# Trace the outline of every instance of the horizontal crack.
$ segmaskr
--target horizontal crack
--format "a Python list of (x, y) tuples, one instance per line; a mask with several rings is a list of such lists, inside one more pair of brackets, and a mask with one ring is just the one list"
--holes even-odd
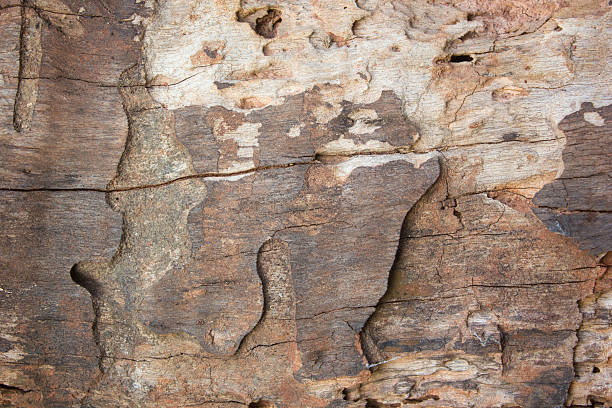
[(318, 152), (313, 156), (302, 156), (305, 157), (314, 157), (315, 160), (324, 160), (325, 158), (342, 157), (369, 156), (382, 155), (405, 154), (415, 153), (419, 154), (424, 153), (429, 153), (438, 150), (433, 149), (426, 151), (421, 152), (412, 150), (407, 146), (400, 146), (392, 149), (386, 150), (380, 150), (348, 152), (333, 152), (335, 153)]
[(46, 76), (26, 77), (12, 76), (9, 78), (18, 79), (22, 79), (54, 81), (64, 80), (69, 81), (83, 82), (92, 85), (104, 88), (135, 88), (142, 87), (147, 89), (162, 88), (166, 88), (178, 85), (204, 72), (203, 70), (176, 82), (162, 85), (156, 84), (133, 84), (129, 85), (125, 84), (121, 84), (118, 82), (105, 82), (95, 81), (83, 78), (64, 76), (65, 75)]
[[(23, 76), (12, 76), (11, 78), (15, 79), (24, 80), (41, 80), (56, 81), (60, 80), (73, 81), (83, 82), (89, 84), (95, 85), (100, 87), (113, 88), (117, 88), (119, 85), (116, 83), (107, 83), (89, 80), (88, 79), (80, 78), (69, 77), (61, 75), (54, 76), (39, 76), (35, 77)], [(134, 85), (131, 87), (142, 86), (140, 85)], [(122, 87), (128, 87), (127, 85)]]
[(298, 317), (295, 319), (296, 321), (303, 320), (307, 320), (315, 318), (322, 315), (327, 314), (333, 313), (341, 311), (350, 310), (350, 311), (364, 309), (373, 309), (377, 306), (375, 305), (368, 305), (364, 306), (348, 306), (330, 310), (325, 311), (317, 313), (313, 315), (304, 317)]
[(247, 352), (249, 353), (256, 349), (261, 347), (266, 348), (274, 347), (280, 345), (294, 343), (296, 343), (296, 340), (285, 340), (287, 341), (282, 341), (269, 344), (258, 344), (248, 349)]
[[(313, 160), (255, 167), (239, 171), (231, 172), (211, 172), (194, 174), (180, 177), (165, 182), (138, 186), (132, 186), (113, 189), (89, 187), (44, 187), (20, 188), (0, 187), (0, 191), (17, 192), (60, 192), (64, 191), (85, 192), (94, 192), (109, 193), (136, 190), (166, 186), (175, 182), (190, 179), (198, 179), (230, 177), (249, 174), (259, 171), (287, 168), (295, 166), (306, 165), (327, 164), (318, 159), (324, 158), (339, 157), (371, 156), (373, 155), (399, 155), (438, 153), (451, 150), (459, 150), (468, 147), (473, 147), (483, 145), (492, 145), (506, 143), (526, 143), (533, 144), (554, 141), (559, 139), (544, 139), (535, 141), (508, 141), (477, 143), (468, 145), (442, 146), (424, 150), (415, 150), (409, 151), (404, 147), (399, 147), (384, 151), (366, 151), (339, 153), (330, 154), (322, 153), (317, 153), (313, 156), (303, 156), (313, 158)], [(497, 190), (486, 190), (464, 194), (467, 195), (479, 194), (488, 192), (505, 191), (502, 189)], [(512, 188), (515, 190), (520, 188)]]
[(612, 210), (604, 210), (582, 209), (571, 209), (560, 207), (547, 206), (541, 205), (534, 205), (535, 208), (542, 209), (547, 209), (552, 211), (552, 212), (564, 214), (585, 213), (595, 213), (608, 214), (612, 214)]
[(31, 391), (31, 390), (21, 388), (17, 386), (13, 386), (2, 383), (0, 383), (0, 391), (12, 391), (20, 393), (27, 393)]
[[(519, 144), (521, 143), (534, 144), (559, 141), (559, 138), (554, 138), (552, 139), (548, 139), (526, 140), (510, 140), (508, 141), (502, 140), (490, 142), (482, 142), (467, 144), (452, 145), (443, 147), (435, 150), (441, 151), (458, 150), (458, 149), (467, 148), (490, 145), (509, 144), (515, 143)], [(421, 153), (420, 151), (416, 153)]]
[(479, 288), (495, 288), (499, 289), (506, 288), (527, 288), (541, 286), (549, 286), (560, 285), (577, 284), (584, 283), (596, 280), (594, 279), (588, 279), (584, 280), (567, 281), (553, 282), (531, 282), (527, 283), (506, 285), (500, 284), (473, 284), (463, 287), (456, 289)]
[[(534, 282), (519, 284), (511, 284), (507, 285), (499, 284), (474, 284), (453, 288), (441, 293), (447, 293), (453, 291), (465, 290), (473, 288), (514, 289), (525, 289), (540, 286), (571, 285), (595, 281), (597, 279), (594, 278), (590, 279), (569, 281), (551, 282)], [(468, 293), (457, 293), (457, 294), (426, 297), (416, 297), (412, 298), (388, 300), (379, 302), (379, 305), (388, 304), (399, 304), (404, 303), (436, 301), (441, 300), (459, 298), (472, 295)]]
[(287, 168), (296, 166), (318, 164), (316, 161), (309, 161), (307, 162), (299, 162), (275, 165), (261, 166), (239, 171), (231, 172), (213, 172), (194, 174), (180, 177), (164, 182), (144, 185), (124, 187), (111, 189), (85, 187), (67, 188), (55, 187), (57, 188), (0, 188), (0, 191), (19, 192), (59, 192), (66, 191), (89, 192), (97, 192), (106, 193), (121, 192), (146, 189), (151, 188), (163, 187), (177, 182), (192, 179), (219, 178), (223, 178), (249, 174), (262, 171)]
[[(41, 12), (59, 15), (80, 17), (89, 18), (101, 18), (107, 20), (113, 21), (119, 23), (128, 23), (133, 21), (133, 18), (126, 18), (120, 19), (102, 15), (95, 14), (67, 12), (61, 12), (61, 11), (45, 9), (37, 6), (26, 5), (24, 6), (28, 8), (32, 9), (38, 12)], [(9, 4), (1, 7), (0, 6), (0, 10), (15, 8), (20, 8), (24, 5), (20, 4)]]
[(217, 400), (214, 399), (210, 400), (206, 400), (195, 402), (192, 404), (182, 405), (179, 407), (201, 407), (205, 404), (227, 404), (231, 403), (241, 405), (247, 406), (247, 403), (241, 401), (233, 400)]

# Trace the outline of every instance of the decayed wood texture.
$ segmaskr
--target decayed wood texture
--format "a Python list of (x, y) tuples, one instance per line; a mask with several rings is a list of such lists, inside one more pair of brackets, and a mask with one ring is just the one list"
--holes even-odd
[(18, 2), (0, 0), (0, 224), (0, 405), (22, 407), (403, 407), (506, 407), (608, 406), (612, 404), (610, 354), (612, 190), (610, 159), (612, 136), (612, 9), (607, 2), (437, 0), (297, 1), (293, 2), (168, 0), (155, 2), (41, 0)]

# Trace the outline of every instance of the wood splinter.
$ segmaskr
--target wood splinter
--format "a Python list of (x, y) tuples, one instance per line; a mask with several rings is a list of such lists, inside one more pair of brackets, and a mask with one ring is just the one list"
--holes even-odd
[(24, 1), (21, 10), (20, 56), (19, 75), (18, 87), (15, 100), (13, 122), (14, 129), (19, 132), (29, 129), (32, 121), (33, 112), (37, 99), (40, 68), (42, 59), (41, 32), (42, 32), (42, 20), (35, 10), (27, 6)]
[(21, 7), (20, 60), (18, 79), (18, 86), (15, 100), (13, 121), (14, 129), (19, 132), (30, 128), (38, 94), (39, 79), (42, 59), (42, 32), (43, 20), (66, 36), (75, 38), (82, 37), (85, 31), (79, 20), (79, 16), (74, 14), (68, 6), (57, 0), (23, 0)]

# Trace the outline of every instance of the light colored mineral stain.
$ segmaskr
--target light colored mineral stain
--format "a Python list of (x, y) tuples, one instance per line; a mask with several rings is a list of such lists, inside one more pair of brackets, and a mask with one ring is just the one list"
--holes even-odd
[(223, 118), (216, 118), (213, 124), (213, 133), (220, 142), (231, 140), (235, 142), (237, 147), (236, 156), (236, 160), (227, 159), (224, 163), (223, 168), (217, 169), (222, 172), (238, 172), (253, 169), (256, 165), (254, 159), (255, 150), (259, 145), (258, 139), (261, 123), (245, 122), (241, 124), (234, 130), (229, 130)]
[(452, 371), (467, 371), (474, 367), (471, 366), (466, 360), (458, 358), (459, 359), (453, 359), (445, 363), (445, 367), (446, 367)]
[(9, 334), (0, 334), (0, 338), (4, 339), (10, 342), (15, 342), (20, 340), (21, 339), (17, 337)]
[(339, 102), (341, 98), (337, 94), (335, 98), (327, 98), (336, 100), (331, 101), (323, 99), (323, 104), (315, 106), (312, 112), (316, 119), (316, 122), (320, 124), (325, 124), (327, 123), (336, 117), (342, 112), (342, 108)]
[[(258, 35), (248, 24), (236, 21), (235, 15), (241, 8), (239, 1), (189, 2), (189, 6), (178, 0), (161, 2), (146, 28), (145, 47), (148, 76), (153, 85), (157, 77), (170, 79), (170, 83), (180, 83), (168, 89), (155, 92), (155, 97), (170, 108), (192, 105), (220, 105), (230, 109), (239, 109), (242, 97), (270, 98), (271, 104), (281, 104), (285, 97), (303, 92), (319, 84), (337, 84), (339, 99), (365, 103), (375, 101), (384, 89), (392, 89), (399, 95), (416, 100), (426, 86), (431, 62), (440, 54), (445, 43), (444, 38), (434, 36), (418, 39), (409, 38), (405, 31), (410, 16), (394, 10), (391, 3), (381, 2), (381, 8), (375, 13), (358, 8), (353, 1), (333, 2), (319, 2), (301, 1), (277, 6), (282, 10), (282, 20), (276, 38), (266, 39)], [(202, 41), (225, 41), (227, 53), (224, 60), (215, 65), (195, 69), (189, 60), (198, 50)], [(455, 10), (454, 14), (436, 18), (435, 26), (453, 26), (449, 37), (458, 37), (480, 24), (468, 22), (460, 11)], [(213, 82), (235, 77), (238, 73), (242, 81), (231, 87), (218, 90)], [(248, 10), (268, 6), (260, 2), (243, 2), (242, 9)]]
[(433, 158), (438, 156), (437, 151), (424, 154), (418, 154), (414, 153), (406, 154), (387, 154), (379, 155), (375, 154), (367, 155), (361, 155), (353, 157), (335, 166), (334, 171), (335, 177), (342, 182), (346, 181), (351, 174), (356, 168), (363, 167), (375, 167), (396, 161), (403, 161), (412, 164), (414, 168), (418, 168), (424, 163)]
[[(497, 30), (512, 24), (499, 20), (467, 19), (467, 13), (451, 6), (421, 1), (407, 3), (386, 1), (332, 2), (299, 1), (275, 5), (282, 14), (275, 38), (265, 38), (257, 34), (249, 23), (237, 21), (236, 13), (247, 14), (270, 6), (260, 1), (201, 1), (167, 0), (159, 3), (147, 23), (144, 48), (148, 81), (153, 85), (152, 94), (158, 101), (172, 109), (193, 105), (210, 106), (219, 105), (231, 110), (246, 111), (284, 103), (287, 97), (317, 88), (321, 101), (310, 109), (317, 123), (326, 124), (341, 114), (343, 101), (366, 104), (376, 101), (384, 90), (391, 90), (401, 99), (404, 115), (418, 126), (420, 137), (414, 148), (417, 152), (476, 145), (481, 147), (465, 151), (484, 160), (479, 183), (487, 188), (522, 182), (530, 184), (538, 174), (558, 174), (562, 169), (561, 152), (565, 142), (554, 127), (562, 118), (579, 109), (582, 102), (591, 102), (597, 107), (612, 103), (611, 52), (608, 39), (612, 36), (611, 11), (579, 18), (556, 16), (540, 27), (531, 22), (534, 32), (495, 40), (491, 37), (464, 38), (465, 33), (483, 31), (485, 23)], [(386, 150), (386, 142), (371, 142), (367, 145), (341, 138), (322, 147), (323, 152), (343, 154)], [(444, 86), (437, 61), (451, 54), (472, 55), (474, 61), (448, 65), (448, 70), (464, 69), (456, 80)], [(514, 133), (529, 143), (555, 141), (556, 145), (526, 146), (522, 143), (503, 144), (508, 157), (520, 157), (520, 168), (511, 160), (494, 160), (498, 150), (493, 143), (505, 141), (502, 136)], [(355, 135), (376, 134), (378, 126), (370, 113), (356, 112), (350, 133)], [(244, 170), (252, 164), (244, 160), (253, 154), (252, 145), (239, 146), (239, 161), (222, 170)], [(224, 43), (223, 58), (202, 52), (202, 43)], [(471, 83), (466, 91), (448, 96), (448, 90), (464, 84)], [(193, 55), (206, 56), (206, 66), (193, 65)], [(300, 134), (299, 129), (293, 126), (288, 133), (289, 139)], [(550, 149), (548, 153), (524, 154), (530, 148), (536, 151)], [(233, 84), (228, 87), (217, 87), (218, 82)], [(598, 63), (592, 63), (592, 55), (598, 55)], [(534, 184), (547, 182), (547, 177)]]
[(583, 116), (585, 121), (595, 126), (599, 127), (604, 126), (605, 122), (603, 118), (596, 112), (585, 112)]
[(392, 151), (394, 150), (393, 146), (388, 143), (375, 140), (370, 140), (365, 143), (354, 142), (356, 140), (340, 137), (339, 139), (329, 142), (319, 149), (317, 151), (318, 154), (329, 155), (336, 155), (349, 154), (361, 152), (361, 153), (365, 152), (370, 153), (375, 152), (379, 152), (379, 153)]
[(597, 300), (597, 304), (599, 307), (608, 309), (612, 310), (612, 291), (610, 292), (606, 292), (600, 296)]
[(516, 86), (504, 86), (504, 87), (494, 90), (492, 94), (494, 99), (502, 100), (503, 101), (507, 101), (521, 97), (527, 96), (530, 93), (526, 89)]
[(259, 146), (258, 141), (258, 136), (261, 123), (257, 123), (245, 122), (239, 126), (236, 130), (232, 131), (228, 131), (219, 135), (218, 138), (220, 140), (224, 140), (233, 139), (237, 143), (239, 147), (254, 147)]
[(354, 121), (354, 125), (350, 128), (348, 132), (359, 135), (364, 134), (371, 134), (381, 127), (373, 123), (372, 122), (378, 119), (378, 115), (376, 111), (372, 109), (360, 109), (351, 113), (347, 116)]
[(22, 360), (26, 354), (22, 348), (18, 346), (16, 346), (5, 352), (0, 353), (0, 361), (15, 362)]
[[(530, 92), (529, 97), (523, 98), (519, 107), (523, 113), (530, 108), (534, 112), (539, 112), (544, 117), (550, 118), (557, 124), (565, 117), (578, 110), (582, 102), (592, 102), (596, 108), (612, 103), (612, 51), (609, 40), (612, 36), (612, 11), (608, 10), (605, 14), (582, 19), (578, 18), (559, 18), (553, 22), (563, 29), (543, 33), (539, 36), (534, 36), (528, 54), (520, 57), (523, 61), (530, 57), (538, 63), (538, 70), (528, 75), (523, 79), (523, 84)], [(535, 51), (539, 40), (545, 41), (549, 44), (558, 44), (553, 47), (541, 47), (539, 52)], [(593, 65), (592, 55), (598, 55), (598, 62)], [(552, 74), (552, 80), (548, 79)]]
[[(240, 174), (228, 176), (220, 176), (210, 177), (209, 179), (213, 181), (237, 181), (250, 175), (250, 173), (242, 173), (244, 174)], [(232, 173), (232, 171), (226, 171), (226, 173)]]
[(375, 367), (380, 365), (388, 363), (397, 359), (401, 357), (399, 357), (397, 356), (390, 359), (381, 361), (376, 363), (367, 364), (366, 367), (369, 368)]
[(295, 138), (300, 136), (301, 132), (301, 125), (296, 125), (291, 127), (287, 135), (290, 138)]
[(515, 181), (521, 181), (516, 186), (521, 188), (524, 194), (528, 196), (537, 192), (546, 184), (550, 182), (557, 176), (559, 166), (562, 166), (562, 153), (564, 141), (553, 140), (536, 143), (507, 142), (481, 147), (472, 147), (454, 150), (447, 156), (452, 157), (468, 157), (481, 168), (476, 177), (476, 188), (480, 191), (490, 190), (499, 187), (511, 187)]

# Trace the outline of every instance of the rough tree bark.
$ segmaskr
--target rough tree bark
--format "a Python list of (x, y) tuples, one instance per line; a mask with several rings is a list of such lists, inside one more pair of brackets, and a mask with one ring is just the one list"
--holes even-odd
[(0, 399), (0, 407), (510, 407), (612, 406), (612, 2), (596, 0), (270, 0), (0, 0)]

